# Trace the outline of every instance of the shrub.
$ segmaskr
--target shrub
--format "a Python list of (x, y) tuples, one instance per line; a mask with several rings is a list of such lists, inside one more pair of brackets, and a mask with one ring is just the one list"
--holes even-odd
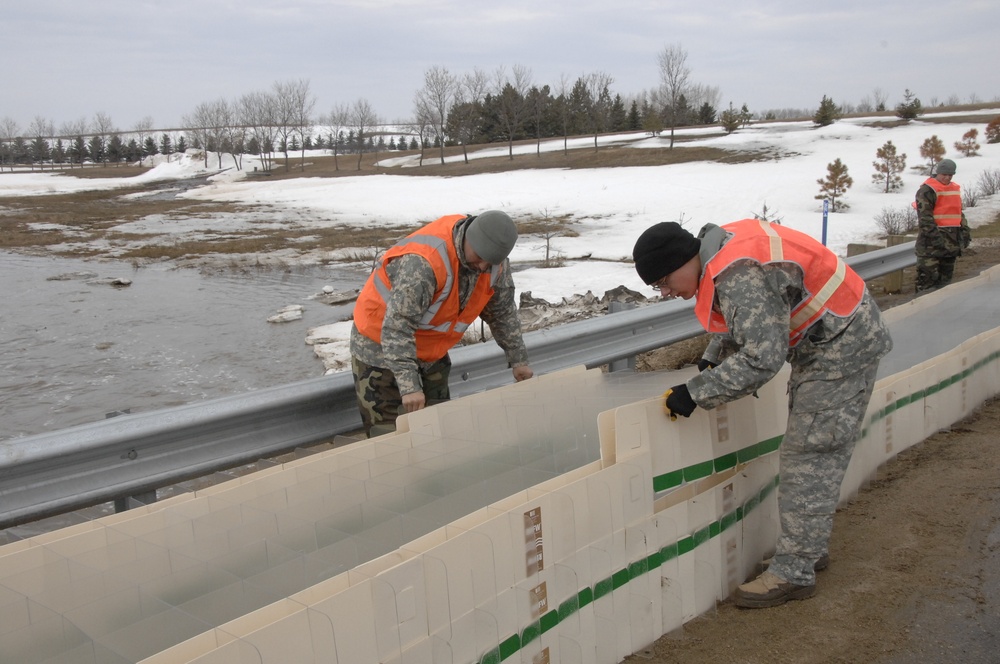
[(895, 208), (885, 207), (874, 217), (876, 225), (882, 232), (885, 236), (896, 235), (905, 235), (913, 232), (917, 229), (918, 223), (916, 210), (910, 205), (902, 207)]
[(1000, 192), (1000, 169), (991, 169), (981, 172), (977, 184), (977, 194), (984, 197), (992, 196)]

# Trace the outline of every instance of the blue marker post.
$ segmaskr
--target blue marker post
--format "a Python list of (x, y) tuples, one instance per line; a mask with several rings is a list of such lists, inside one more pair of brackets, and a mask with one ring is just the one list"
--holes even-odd
[(822, 238), (822, 243), (825, 247), (827, 243), (827, 227), (828, 219), (829, 203), (829, 199), (824, 199), (823, 204)]

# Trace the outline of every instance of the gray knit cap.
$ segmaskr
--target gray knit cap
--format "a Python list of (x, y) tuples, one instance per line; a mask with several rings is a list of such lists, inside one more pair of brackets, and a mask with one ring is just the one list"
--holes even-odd
[(937, 163), (935, 169), (935, 174), (948, 175), (955, 175), (957, 170), (955, 162), (950, 159), (943, 159)]
[(469, 223), (465, 237), (475, 252), (479, 257), (493, 265), (497, 265), (503, 262), (511, 252), (518, 238), (518, 232), (514, 223), (508, 215), (502, 211), (490, 210), (478, 215)]

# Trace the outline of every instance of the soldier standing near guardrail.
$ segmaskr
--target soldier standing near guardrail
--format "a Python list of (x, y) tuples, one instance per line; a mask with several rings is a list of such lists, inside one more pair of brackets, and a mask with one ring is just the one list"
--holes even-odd
[(635, 244), (633, 254), (638, 275), (666, 298), (696, 298), (695, 312), (705, 329), (715, 333), (699, 364), (700, 374), (666, 391), (664, 409), (671, 418), (690, 416), (697, 406), (708, 409), (750, 395), (776, 375), (786, 360), (791, 364), (788, 425), (780, 447), (779, 508), (781, 531), (772, 565), (757, 578), (740, 586), (733, 595), (737, 606), (762, 609), (815, 594), (815, 571), (829, 561), (828, 546), (841, 485), (871, 396), (879, 360), (892, 348), (891, 337), (863, 280), (834, 253), (806, 234), (758, 219), (747, 219), (723, 226), (707, 224), (696, 238), (673, 221), (657, 224), (646, 230)]
[(476, 216), (448, 215), (426, 225), (389, 249), (363, 287), (355, 306), (350, 345), (356, 393), (366, 435), (371, 437), (395, 431), (396, 416), (451, 398), (448, 382), (451, 365), (448, 351), (460, 341), (467, 328), (479, 317), (487, 323), (496, 342), (503, 350), (516, 382), (533, 377), (518, 318), (508, 257), (519, 236), (514, 222), (502, 211), (489, 210)]
[(951, 181), (958, 168), (952, 159), (944, 159), (936, 164), (933, 175), (925, 181), (917, 191), (914, 205), (918, 215), (918, 233), (915, 245), (916, 261), (916, 291), (942, 288), (952, 281), (956, 259), (971, 242), (971, 233), (962, 208), (961, 186)]

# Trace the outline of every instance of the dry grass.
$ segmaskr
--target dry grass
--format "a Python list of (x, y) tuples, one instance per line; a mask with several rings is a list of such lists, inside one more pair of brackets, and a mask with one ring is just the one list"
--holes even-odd
[[(267, 229), (268, 222), (280, 220), (271, 208), (132, 195), (154, 193), (165, 185), (157, 182), (146, 186), (65, 194), (0, 199), (0, 249), (28, 250), (39, 247), (61, 255), (90, 255), (109, 254), (138, 261), (168, 259), (209, 254), (251, 255), (291, 248), (300, 252), (362, 247), (361, 254), (374, 254), (415, 228), (362, 228), (339, 225), (325, 228), (303, 228), (284, 220)], [(283, 154), (276, 159), (268, 180), (308, 177), (351, 177), (389, 173), (402, 176), (455, 176), (504, 172), (522, 169), (565, 169), (642, 167), (700, 161), (734, 163), (781, 158), (770, 152), (729, 152), (712, 148), (687, 146), (681, 137), (674, 148), (623, 149), (615, 146), (515, 155), (512, 160), (506, 153), (506, 144), (469, 147), (470, 152), (487, 147), (503, 150), (502, 156), (440, 164), (440, 149), (425, 150), (422, 167), (376, 167), (376, 161), (418, 153), (397, 151), (362, 155), (359, 171), (357, 155), (308, 157), (304, 160), (291, 153), (286, 167)], [(169, 235), (123, 233), (114, 229), (121, 224), (155, 215), (166, 223), (173, 219), (207, 218), (221, 214), (246, 215), (259, 223), (253, 231), (241, 234), (202, 232), (203, 239), (174, 238)], [(571, 217), (549, 217), (543, 211), (534, 217), (518, 220), (522, 234), (571, 236), (576, 234)], [(108, 165), (56, 170), (77, 178), (126, 178), (148, 171), (148, 167)], [(960, 123), (983, 120), (980, 107), (962, 107), (969, 114), (940, 119), (944, 122)], [(885, 119), (876, 121), (888, 125), (901, 123), (892, 112), (885, 112)], [(461, 156), (462, 147), (445, 148), (444, 156)], [(519, 146), (535, 146), (534, 139), (514, 143)], [(100, 240), (110, 248), (97, 248)], [(667, 146), (669, 137), (659, 139)]]

